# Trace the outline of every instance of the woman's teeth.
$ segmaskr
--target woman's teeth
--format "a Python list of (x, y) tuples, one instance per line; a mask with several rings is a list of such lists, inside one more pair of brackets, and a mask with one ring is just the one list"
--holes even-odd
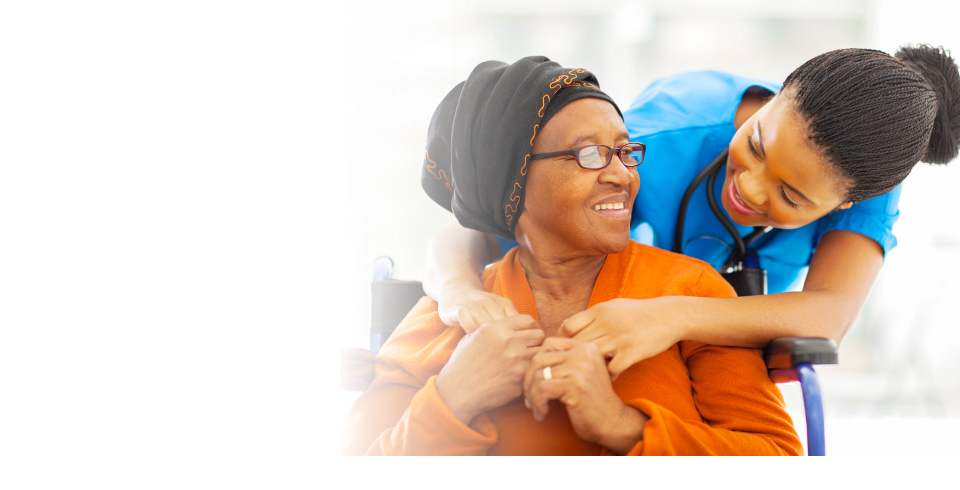
[(624, 202), (619, 203), (599, 204), (594, 206), (593, 209), (598, 211), (603, 209), (618, 210), (624, 208)]

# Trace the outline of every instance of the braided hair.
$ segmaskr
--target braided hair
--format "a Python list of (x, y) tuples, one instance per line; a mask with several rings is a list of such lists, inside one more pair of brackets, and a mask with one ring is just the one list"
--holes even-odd
[(904, 180), (917, 162), (945, 164), (957, 156), (960, 148), (960, 71), (947, 50), (926, 45), (902, 47), (894, 57), (875, 49), (844, 49), (827, 52), (806, 62), (787, 77), (780, 92), (793, 101), (808, 125), (809, 137), (825, 155), (846, 185), (844, 201), (859, 202), (888, 192)]

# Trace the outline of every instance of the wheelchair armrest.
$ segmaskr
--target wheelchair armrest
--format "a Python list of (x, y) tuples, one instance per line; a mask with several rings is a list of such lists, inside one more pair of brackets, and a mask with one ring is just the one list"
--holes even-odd
[(764, 349), (764, 359), (768, 370), (785, 369), (791, 369), (803, 363), (814, 365), (819, 364), (838, 364), (838, 353), (836, 343), (831, 339), (811, 337), (785, 337), (772, 340)]
[(370, 350), (355, 348), (345, 349), (340, 351), (340, 391), (364, 391), (374, 379), (375, 356)]

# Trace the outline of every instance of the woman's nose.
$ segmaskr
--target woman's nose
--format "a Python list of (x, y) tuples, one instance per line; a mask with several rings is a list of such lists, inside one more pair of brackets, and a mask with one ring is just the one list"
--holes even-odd
[(619, 186), (629, 186), (638, 176), (634, 168), (628, 168), (623, 163), (615, 154), (609, 165), (602, 170), (599, 179), (600, 183), (612, 183)]
[(763, 191), (762, 187), (757, 179), (746, 171), (740, 173), (737, 179), (738, 186), (741, 193), (742, 198), (749, 202), (747, 203), (759, 206), (766, 203), (766, 195)]

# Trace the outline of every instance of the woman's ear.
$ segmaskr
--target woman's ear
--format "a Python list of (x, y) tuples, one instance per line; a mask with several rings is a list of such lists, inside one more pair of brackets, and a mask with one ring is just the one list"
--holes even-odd
[(850, 208), (854, 203), (851, 201), (852, 202), (847, 202), (843, 204), (842, 204), (836, 209), (839, 210), (845, 210)]

